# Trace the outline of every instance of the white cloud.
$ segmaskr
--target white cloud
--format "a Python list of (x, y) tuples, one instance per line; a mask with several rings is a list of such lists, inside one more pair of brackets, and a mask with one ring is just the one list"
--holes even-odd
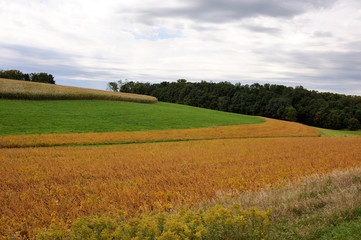
[(282, 0), (224, 1), (220, 7), (219, 1), (175, 1), (139, 0), (119, 2), (115, 0), (91, 1), (80, 0), (66, 1), (50, 0), (46, 1), (34, 0), (1, 0), (0, 5), (0, 68), (7, 69), (13, 68), (28, 72), (41, 71), (52, 73), (58, 83), (78, 85), (81, 79), (85, 88), (90, 81), (104, 81), (104, 86), (98, 82), (97, 86), (104, 89), (107, 82), (127, 78), (131, 80), (157, 82), (165, 80), (173, 81), (179, 78), (185, 78), (191, 81), (199, 80), (255, 82), (265, 83), (269, 82), (295, 86), (302, 85), (310, 89), (335, 91), (353, 94), (356, 88), (361, 89), (361, 61), (357, 57), (361, 50), (361, 22), (360, 4), (357, 0), (301, 1), (286, 2)]

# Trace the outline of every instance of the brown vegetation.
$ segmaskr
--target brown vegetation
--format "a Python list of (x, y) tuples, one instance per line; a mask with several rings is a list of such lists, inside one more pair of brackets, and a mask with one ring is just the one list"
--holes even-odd
[(42, 99), (86, 99), (109, 100), (128, 101), (132, 102), (147, 103), (154, 103), (158, 100), (154, 97), (143, 95), (124, 93), (106, 91), (91, 89), (73, 87), (50, 84), (17, 80), (1, 79), (0, 77), (0, 98), (23, 99), (31, 99), (35, 100)]
[(171, 143), (141, 144), (122, 146), (94, 147), (42, 148), (0, 149), (0, 232), (5, 235), (8, 230), (33, 232), (52, 223), (65, 223), (74, 221), (78, 217), (101, 212), (115, 212), (121, 208), (130, 214), (151, 210), (171, 210), (183, 205), (191, 205), (230, 196), (237, 196), (246, 191), (254, 191), (266, 187), (280, 187), (284, 181), (316, 173), (322, 174), (337, 169), (341, 170), (361, 165), (361, 157), (359, 153), (361, 138), (306, 138), (278, 138), (236, 139)]

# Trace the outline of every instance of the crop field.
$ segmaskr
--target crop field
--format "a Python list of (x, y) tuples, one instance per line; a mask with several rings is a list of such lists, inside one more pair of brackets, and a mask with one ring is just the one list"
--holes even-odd
[[(67, 239), (63, 233), (51, 230), (55, 225), (68, 233), (75, 231), (68, 239), (90, 238), (89, 231), (99, 235), (95, 227), (110, 226), (105, 232), (113, 231), (119, 239), (146, 236), (145, 231), (155, 231), (151, 234), (171, 238), (184, 226), (183, 238), (198, 239), (203, 236), (213, 239), (212, 231), (217, 231), (225, 226), (237, 235), (252, 236), (257, 232), (257, 239), (263, 239), (269, 231), (270, 219), (280, 226), (290, 226), (277, 220), (266, 207), (259, 210), (242, 210), (236, 206), (229, 208), (218, 205), (203, 211), (199, 206), (225, 201), (234, 201), (239, 197), (268, 189), (279, 190), (291, 183), (301, 184), (305, 177), (315, 174), (320, 175), (361, 166), (361, 137), (345, 138), (345, 136), (360, 136), (359, 132), (318, 129), (297, 123), (215, 111), (168, 103), (141, 104), (132, 102), (89, 100), (49, 100), (45, 101), (0, 99), (0, 238), (34, 238), (39, 235), (43, 239)], [(350, 179), (356, 179), (351, 192), (357, 196), (358, 178), (350, 175)], [(359, 198), (355, 197), (344, 211), (356, 205)], [(278, 213), (284, 211), (281, 206), (270, 204)], [(187, 226), (190, 222), (199, 224), (190, 231)], [(318, 199), (316, 206), (327, 204)], [(222, 224), (216, 216), (225, 217)], [(194, 210), (183, 211), (183, 207)], [(124, 214), (126, 221), (120, 220)], [(170, 214), (168, 219), (164, 213)]]
[(140, 142), (144, 142), (192, 140), (218, 139), (241, 138), (270, 137), (282, 137), (318, 136), (319, 132), (314, 128), (302, 124), (271, 119), (267, 119), (267, 123), (246, 125), (238, 125), (207, 128), (170, 130), (156, 131), (113, 132), (103, 133), (59, 134), (26, 135), (4, 136), (0, 136), (0, 147), (40, 147), (49, 146), (72, 145), (101, 144), (131, 143)]
[(96, 99), (109, 100), (126, 101), (142, 103), (153, 103), (158, 102), (156, 98), (150, 96), (134, 94), (115, 92), (81, 88), (51, 84), (24, 81), (16, 80), (4, 79), (0, 78), (0, 98), (25, 99), (33, 99), (37, 100), (42, 99)]
[(64, 224), (74, 221), (77, 217), (106, 212), (115, 212), (120, 209), (131, 215), (152, 210), (172, 210), (184, 205), (190, 205), (226, 197), (236, 196), (245, 191), (253, 191), (266, 187), (280, 187), (284, 181), (316, 173), (326, 173), (333, 170), (350, 168), (361, 164), (361, 138), (325, 138), (306, 137), (296, 138), (222, 139), (218, 140), (183, 142), (138, 144), (121, 146), (47, 148), (23, 148), (1, 149), (0, 162), (0, 228), (1, 234), (6, 234), (10, 227), (11, 231), (28, 231), (32, 233), (53, 223)]

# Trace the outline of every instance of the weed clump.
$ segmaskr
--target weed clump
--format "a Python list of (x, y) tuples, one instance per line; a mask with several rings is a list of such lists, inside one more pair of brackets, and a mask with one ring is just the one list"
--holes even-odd
[(152, 239), (156, 240), (177, 239), (210, 239), (214, 240), (229, 239), (263, 239), (267, 237), (270, 224), (269, 218), (272, 210), (264, 211), (260, 211), (255, 208), (247, 210), (241, 208), (237, 203), (228, 208), (222, 205), (218, 205), (206, 209), (202, 208), (196, 210), (184, 209), (174, 213), (167, 214), (163, 212), (157, 213), (147, 213), (125, 220), (123, 212), (116, 216), (112, 215), (99, 215), (88, 217), (78, 218), (68, 229), (53, 225), (45, 229), (38, 233), (37, 238), (42, 240), (53, 239)]

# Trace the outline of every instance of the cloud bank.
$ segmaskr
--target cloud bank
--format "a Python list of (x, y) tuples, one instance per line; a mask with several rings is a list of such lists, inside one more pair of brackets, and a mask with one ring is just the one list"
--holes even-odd
[(105, 89), (107, 82), (122, 79), (147, 82), (174, 81), (180, 78), (184, 78), (190, 81), (229, 81), (247, 84), (255, 82), (281, 84), (292, 86), (302, 85), (309, 89), (361, 95), (361, 32), (356, 30), (361, 28), (361, 3), (356, 0), (231, 0), (219, 1), (213, 0), (185, 1), (173, 0), (167, 1), (149, 0), (121, 2), (114, 0), (105, 0), (101, 2), (92, 2), (81, 0), (66, 2), (55, 0), (14, 1), (2, 0), (0, 4), (0, 69), (17, 69), (27, 72), (48, 72), (54, 75), (58, 84)]

